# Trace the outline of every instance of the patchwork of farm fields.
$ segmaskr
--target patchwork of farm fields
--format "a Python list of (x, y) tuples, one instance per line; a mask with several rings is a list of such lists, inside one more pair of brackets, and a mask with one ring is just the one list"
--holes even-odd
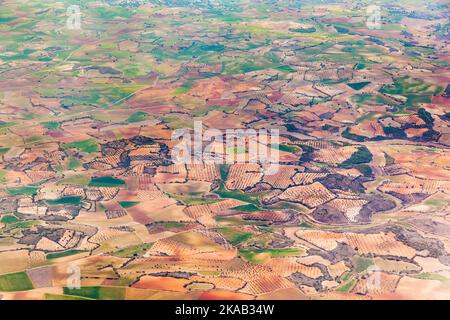
[(170, 299), (450, 299), (450, 90), (449, 1), (384, 1), (369, 10), (367, 1), (137, 0), (92, 0), (71, 2), (63, 0), (5, 0), (0, 6), (0, 257), (0, 299), (93, 300)]

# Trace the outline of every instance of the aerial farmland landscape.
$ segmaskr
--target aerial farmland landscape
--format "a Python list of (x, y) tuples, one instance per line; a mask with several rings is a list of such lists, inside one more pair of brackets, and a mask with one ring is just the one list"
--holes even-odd
[(448, 0), (401, 0), (395, 1), (319, 0), (0, 0), (0, 300), (371, 300), (450, 299), (450, 13)]

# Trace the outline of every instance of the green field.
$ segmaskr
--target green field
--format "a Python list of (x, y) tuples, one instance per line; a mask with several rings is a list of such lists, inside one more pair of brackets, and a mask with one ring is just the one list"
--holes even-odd
[(1, 218), (0, 222), (7, 224), (9, 224), (14, 223), (20, 221), (13, 215), (6, 215)]
[(71, 289), (66, 287), (63, 289), (64, 295), (76, 296), (84, 298), (99, 300), (123, 300), (125, 297), (125, 292), (126, 288), (122, 287), (104, 287), (97, 286), (95, 287), (82, 287), (79, 289)]
[(238, 244), (245, 241), (250, 239), (252, 236), (252, 234), (248, 232), (244, 232), (232, 227), (226, 227), (217, 229), (230, 243), (234, 244)]
[(19, 273), (14, 273), (10, 274), (0, 275), (0, 292), (3, 291), (5, 292), (20, 291), (30, 290), (33, 289), (33, 286), (30, 279), (26, 273), (24, 272), (17, 272)]
[(131, 123), (144, 121), (147, 120), (148, 116), (149, 115), (145, 112), (143, 112), (139, 111), (132, 114), (127, 120), (127, 121)]
[(259, 205), (259, 202), (258, 198), (259, 194), (252, 194), (244, 193), (240, 191), (231, 191), (226, 189), (223, 183), (220, 186), (218, 190), (214, 191), (214, 192), (222, 198), (230, 198), (239, 200), (255, 205)]
[(4, 183), (7, 182), (6, 173), (6, 171), (2, 170), (0, 170), (0, 183)]
[(130, 208), (140, 203), (137, 201), (118, 201), (119, 204), (125, 209)]
[(52, 253), (48, 253), (46, 257), (49, 260), (56, 259), (69, 256), (74, 255), (81, 253), (88, 252), (85, 250), (70, 250), (68, 251)]
[(125, 181), (124, 181), (120, 179), (109, 176), (106, 176), (102, 177), (97, 177), (91, 178), (91, 180), (88, 185), (92, 187), (119, 187), (125, 185)]
[(12, 188), (8, 188), (7, 191), (9, 194), (14, 195), (33, 195), (37, 194), (38, 190), (39, 190), (39, 186), (31, 185), (27, 185), (29, 186), (18, 187)]
[(128, 257), (130, 258), (137, 255), (142, 255), (146, 253), (153, 245), (153, 243), (145, 243), (143, 244), (130, 246), (119, 250), (112, 253), (114, 256), (121, 257)]
[(247, 205), (243, 205), (231, 208), (234, 209), (232, 210), (243, 212), (256, 212), (261, 211), (263, 210), (259, 208), (253, 204), (249, 204)]
[(59, 300), (63, 301), (70, 300), (90, 300), (92, 299), (76, 296), (62, 295), (46, 293), (44, 297), (45, 300), (53, 300), (57, 301)]
[(45, 122), (44, 121), (43, 126), (46, 128), (50, 130), (55, 130), (59, 128), (60, 127), (60, 123), (55, 121), (47, 121), (49, 122)]
[(296, 146), (284, 144), (280, 144), (272, 147), (278, 147), (279, 150), (285, 152), (294, 153), (298, 153), (302, 149)]
[(68, 176), (59, 181), (58, 184), (69, 185), (82, 185), (80, 186), (88, 185), (90, 181), (90, 178), (87, 176), (83, 174), (77, 174), (69, 176)]
[(355, 271), (359, 273), (364, 272), (368, 268), (373, 265), (374, 265), (373, 261), (370, 259), (358, 256), (356, 256), (355, 258), (354, 256), (355, 270)]
[(89, 140), (84, 140), (70, 143), (66, 143), (62, 145), (62, 147), (68, 149), (73, 148), (77, 149), (81, 152), (91, 153), (99, 151), (98, 150), (98, 146), (96, 140), (92, 139), (87, 139)]
[(77, 205), (81, 203), (81, 197), (79, 196), (67, 196), (58, 199), (52, 200), (46, 200), (46, 203), (49, 205)]
[(174, 90), (173, 93), (175, 95), (179, 95), (185, 93), (186, 93), (193, 87), (187, 84), (183, 84), (180, 88)]
[(365, 146), (360, 146), (362, 147), (358, 147), (357, 151), (352, 154), (350, 158), (341, 163), (340, 166), (345, 167), (350, 167), (354, 165), (368, 163), (372, 161), (373, 157), (373, 156), (370, 152)]
[(69, 158), (68, 163), (68, 169), (71, 170), (75, 170), (81, 166), (81, 161), (79, 159), (75, 158)]
[(358, 91), (360, 90), (371, 83), (372, 82), (360, 82), (356, 83), (348, 83), (347, 85), (353, 89)]
[(352, 280), (348, 282), (342, 286), (337, 289), (338, 292), (350, 292), (353, 287), (355, 286), (356, 282), (355, 280)]

